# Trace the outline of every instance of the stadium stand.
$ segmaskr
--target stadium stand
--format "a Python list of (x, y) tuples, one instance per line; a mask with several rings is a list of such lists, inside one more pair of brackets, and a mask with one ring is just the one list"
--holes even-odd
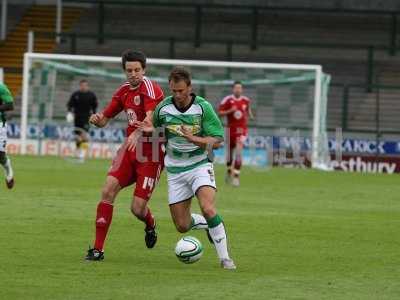
[[(22, 82), (22, 62), (23, 54), (26, 50), (27, 46), (27, 36), (29, 30), (51, 33), (54, 33), (55, 27), (54, 28), (56, 14), (56, 10), (54, 6), (49, 6), (35, 5), (28, 8), (24, 6), (18, 8), (12, 6), (11, 20), (14, 25), (8, 34), (5, 41), (0, 46), (0, 53), (1, 67), (5, 68), (5, 79), (14, 95), (19, 95)], [(56, 45), (54, 39), (49, 37), (40, 37), (35, 38), (34, 51), (39, 52), (45, 52), (50, 53), (54, 51)], [(68, 30), (73, 22), (79, 17), (80, 8), (68, 8), (64, 10), (63, 19), (63, 30)]]
[[(58, 53), (69, 53), (119, 56), (122, 48), (138, 48), (143, 50), (151, 57), (171, 57), (187, 59), (203, 59), (321, 64), (326, 72), (332, 75), (332, 84), (328, 104), (328, 128), (342, 127), (351, 131), (376, 130), (375, 117), (370, 110), (376, 110), (376, 89), (371, 85), (377, 82), (399, 88), (380, 89), (379, 94), (381, 100), (380, 113), (400, 111), (400, 104), (394, 100), (400, 91), (399, 57), (392, 55), (398, 42), (397, 30), (399, 26), (391, 13), (384, 14), (374, 11), (366, 13), (346, 12), (329, 12), (298, 10), (266, 10), (219, 8), (205, 6), (200, 8), (202, 14), (200, 21), (197, 14), (199, 8), (192, 6), (175, 7), (107, 4), (102, 11), (97, 5), (82, 8), (75, 14), (73, 9), (65, 5), (64, 10), (72, 9), (70, 21), (64, 29), (65, 41), (53, 50)], [(397, 130), (395, 114), (388, 113), (380, 129), (390, 131)], [(257, 26), (256, 35), (253, 28), (256, 19)], [(200, 30), (196, 30), (196, 23), (200, 24)], [(103, 20), (100, 27), (99, 20)], [(393, 25), (395, 34), (393, 39)]]

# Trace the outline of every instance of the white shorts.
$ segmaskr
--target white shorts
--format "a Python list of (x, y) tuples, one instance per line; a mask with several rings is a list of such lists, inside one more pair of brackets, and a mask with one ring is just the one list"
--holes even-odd
[(7, 125), (5, 125), (3, 126), (0, 122), (0, 152), (6, 152), (7, 136)]
[(168, 190), (168, 200), (170, 205), (187, 200), (193, 197), (198, 189), (202, 186), (210, 186), (216, 189), (216, 185), (214, 171), (212, 163), (207, 163), (197, 167), (194, 169), (184, 172), (175, 174), (167, 172)]

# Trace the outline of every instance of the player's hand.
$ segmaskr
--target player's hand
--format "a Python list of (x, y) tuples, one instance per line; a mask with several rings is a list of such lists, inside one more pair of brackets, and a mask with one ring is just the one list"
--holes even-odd
[(136, 147), (139, 140), (142, 136), (142, 131), (141, 129), (137, 129), (134, 131), (128, 136), (126, 146), (127, 144), (127, 150), (130, 151), (134, 151), (134, 150)]
[(224, 144), (223, 141), (218, 141), (220, 142), (217, 142), (213, 144), (212, 145), (212, 149), (217, 149), (221, 148)]
[(182, 136), (186, 138), (188, 141), (193, 142), (195, 139), (195, 137), (192, 132), (191, 128), (184, 126), (186, 125), (181, 125), (181, 128)]
[(152, 133), (155, 129), (151, 121), (147, 119), (142, 120), (144, 121), (136, 121), (132, 124), (138, 128), (142, 131), (148, 133)]
[(237, 106), (236, 105), (232, 106), (229, 110), (226, 111), (227, 114), (231, 114), (235, 112), (237, 110)]
[(104, 127), (105, 123), (104, 125), (105, 119), (106, 119), (102, 113), (95, 113), (97, 114), (92, 114), (89, 119), (89, 122), (94, 125), (98, 127)]
[(74, 114), (72, 112), (68, 112), (66, 116), (66, 121), (69, 123), (73, 123), (74, 119)]

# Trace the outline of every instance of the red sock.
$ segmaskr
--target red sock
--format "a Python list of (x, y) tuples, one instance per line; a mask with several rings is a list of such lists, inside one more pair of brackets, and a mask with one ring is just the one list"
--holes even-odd
[(239, 170), (241, 169), (242, 162), (241, 157), (237, 157), (234, 163), (234, 169)]
[(96, 238), (95, 242), (94, 247), (95, 248), (99, 250), (103, 250), (104, 242), (110, 225), (112, 220), (113, 210), (113, 205), (102, 201), (98, 204), (97, 208), (96, 225)]
[(148, 207), (147, 213), (144, 219), (145, 225), (146, 223), (146, 228), (149, 229), (151, 228), (152, 230), (155, 226), (155, 221), (154, 217), (151, 212), (149, 208)]

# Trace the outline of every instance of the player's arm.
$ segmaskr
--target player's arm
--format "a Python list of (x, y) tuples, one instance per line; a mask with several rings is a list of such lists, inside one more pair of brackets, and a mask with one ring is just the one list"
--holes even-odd
[(248, 114), (251, 120), (252, 119), (253, 120), (254, 119), (254, 115), (250, 104), (248, 106)]
[(232, 107), (226, 110), (219, 110), (219, 114), (222, 118), (223, 117), (232, 113), (235, 112), (236, 108), (235, 110), (235, 107)]
[(74, 98), (75, 93), (74, 93), (72, 94), (71, 94), (70, 98), (67, 104), (67, 112), (66, 119), (68, 123), (72, 123), (74, 120), (74, 109), (75, 103)]
[(138, 127), (131, 133), (127, 139), (127, 146), (128, 151), (133, 151), (135, 148), (137, 144), (140, 137), (142, 136), (142, 132), (151, 133), (155, 130), (152, 124), (152, 117), (153, 111), (151, 111), (151, 110), (146, 112), (146, 116), (144, 120), (142, 121), (136, 121), (135, 120), (134, 125)]
[(211, 147), (212, 149), (219, 148), (223, 141), (223, 137), (205, 136), (206, 137), (197, 136), (193, 135), (192, 132), (183, 126), (181, 129), (183, 135), (181, 135), (187, 139), (187, 140), (203, 149), (207, 149)]
[(156, 130), (160, 125), (159, 114), (160, 106), (157, 106), (151, 105), (146, 107), (148, 109), (146, 112), (146, 116), (144, 120), (142, 121), (135, 121), (134, 124), (138, 128), (133, 132), (132, 132), (128, 138), (127, 142), (128, 146), (128, 150), (130, 151), (134, 150), (137, 144), (139, 139), (142, 135), (143, 131), (145, 133), (152, 133), (156, 131)]
[(67, 111), (72, 113), (74, 112), (75, 100), (74, 102), (75, 96), (74, 98), (75, 93), (72, 93), (69, 100), (67, 104)]
[(227, 102), (223, 101), (219, 107), (218, 109), (218, 113), (220, 117), (223, 117), (228, 115), (232, 113), (236, 110), (236, 107), (234, 106), (229, 105), (229, 102)]
[(162, 89), (157, 85), (152, 83), (153, 82), (148, 82), (148, 86), (146, 83), (146, 90), (142, 93), (143, 98), (144, 108), (146, 115), (143, 121), (135, 121), (134, 124), (137, 128), (136, 130), (131, 133), (127, 140), (128, 151), (134, 150), (138, 142), (140, 137), (143, 136), (143, 132), (148, 134), (152, 133), (156, 130), (153, 125), (153, 114), (158, 104), (163, 100), (164, 96)]
[(249, 98), (245, 98), (247, 99), (247, 109), (246, 109), (248, 117), (251, 119), (254, 119), (254, 115), (252, 110), (251, 101)]
[(96, 114), (92, 114), (89, 119), (89, 122), (97, 127), (101, 128), (106, 126), (108, 123), (110, 119), (111, 118), (105, 117), (103, 113), (94, 113)]
[(14, 109), (13, 98), (9, 89), (4, 85), (1, 86), (0, 96), (1, 102), (0, 106), (0, 110), (1, 112), (10, 111)]
[(194, 144), (204, 149), (214, 149), (220, 147), (224, 139), (223, 137), (224, 135), (223, 127), (220, 120), (214, 110), (211, 104), (207, 103), (203, 105), (202, 128), (203, 136), (197, 136), (193, 135), (191, 131), (187, 130), (183, 125), (182, 132), (184, 137)]
[(110, 120), (111, 119), (113, 118), (123, 110), (123, 106), (119, 95), (117, 91), (113, 96), (111, 101), (102, 112), (96, 113), (91, 115), (89, 119), (89, 122), (97, 127), (101, 128), (106, 126)]
[(147, 125), (151, 125), (153, 122), (153, 113), (155, 110), (158, 104), (163, 100), (164, 96), (164, 94), (162, 90), (158, 85), (151, 83), (151, 88), (153, 95), (153, 97), (149, 95), (149, 90), (143, 94), (144, 100), (144, 109), (146, 113), (146, 118), (142, 121)]

